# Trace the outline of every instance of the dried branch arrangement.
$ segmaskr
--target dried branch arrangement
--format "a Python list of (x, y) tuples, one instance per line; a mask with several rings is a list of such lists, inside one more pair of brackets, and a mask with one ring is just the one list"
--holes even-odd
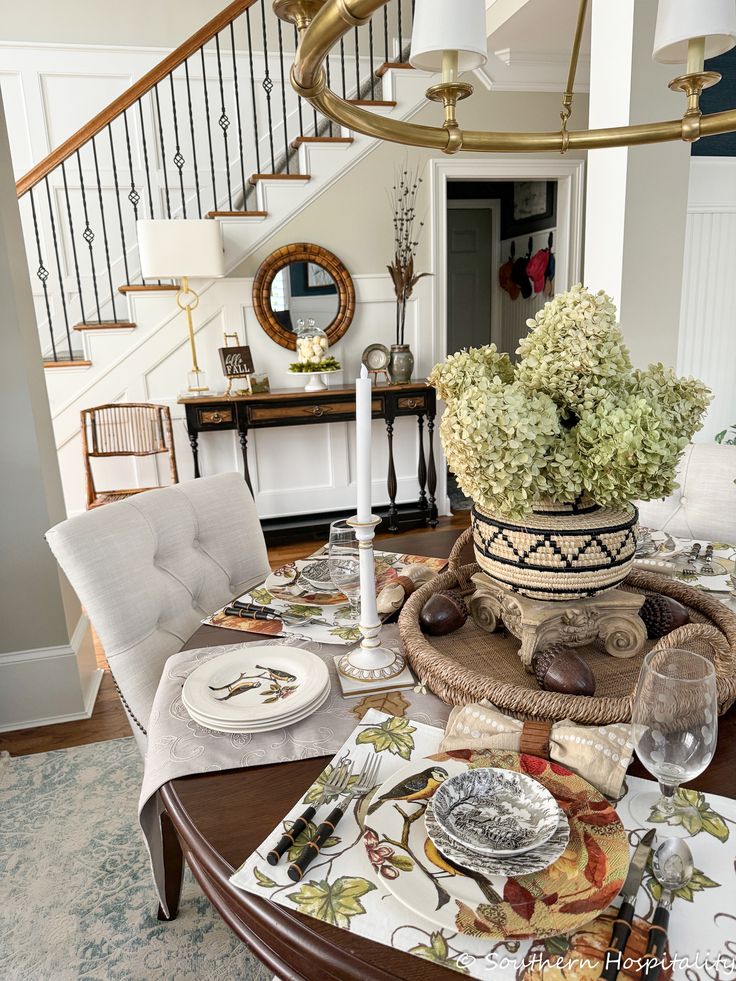
[(386, 267), (392, 279), (397, 300), (396, 315), (396, 343), (403, 346), (407, 303), (417, 282), (431, 273), (414, 274), (414, 263), (424, 222), (417, 219), (416, 205), (419, 189), (423, 182), (418, 170), (411, 171), (405, 166), (397, 171), (389, 198), (393, 215), (394, 243), (394, 261)]

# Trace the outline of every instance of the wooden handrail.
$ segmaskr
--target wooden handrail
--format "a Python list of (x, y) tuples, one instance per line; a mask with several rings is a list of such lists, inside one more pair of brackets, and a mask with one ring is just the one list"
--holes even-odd
[(229, 5), (191, 36), (134, 84), (113, 101), (16, 182), (17, 198), (21, 197), (137, 101), (248, 8), (254, 4), (256, 0), (234, 0)]

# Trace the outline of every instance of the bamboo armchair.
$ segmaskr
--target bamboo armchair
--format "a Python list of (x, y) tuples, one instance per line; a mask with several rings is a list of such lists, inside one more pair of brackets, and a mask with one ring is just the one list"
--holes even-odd
[(144, 403), (114, 403), (84, 409), (81, 413), (81, 433), (86, 484), (87, 506), (88, 510), (132, 496), (157, 487), (141, 487), (98, 491), (95, 484), (91, 461), (95, 458), (128, 457), (145, 457), (168, 453), (171, 483), (176, 485), (179, 481), (173, 439), (170, 411), (167, 406)]

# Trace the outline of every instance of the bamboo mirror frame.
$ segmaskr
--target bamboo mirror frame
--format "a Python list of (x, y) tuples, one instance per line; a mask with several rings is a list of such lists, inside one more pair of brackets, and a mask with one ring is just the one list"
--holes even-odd
[(274, 279), (281, 270), (293, 263), (311, 263), (319, 266), (331, 275), (336, 288), (338, 309), (331, 323), (324, 328), (331, 345), (341, 338), (349, 328), (355, 314), (355, 291), (352, 278), (344, 265), (331, 251), (310, 243), (295, 243), (278, 249), (269, 255), (261, 264), (256, 274), (253, 285), (253, 304), (256, 317), (266, 333), (281, 346), (292, 350), (296, 350), (296, 333), (283, 325), (276, 316), (271, 306), (271, 296)]

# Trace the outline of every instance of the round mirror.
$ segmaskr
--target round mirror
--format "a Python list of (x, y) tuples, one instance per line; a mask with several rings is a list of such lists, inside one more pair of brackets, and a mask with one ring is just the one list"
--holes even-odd
[(279, 344), (292, 350), (296, 349), (296, 328), (299, 323), (314, 321), (315, 326), (325, 331), (331, 344), (335, 343), (347, 330), (352, 320), (355, 303), (354, 287), (350, 275), (337, 257), (321, 247), (305, 242), (284, 247), (271, 254), (261, 265), (254, 280), (253, 299), (256, 316), (266, 332)]

